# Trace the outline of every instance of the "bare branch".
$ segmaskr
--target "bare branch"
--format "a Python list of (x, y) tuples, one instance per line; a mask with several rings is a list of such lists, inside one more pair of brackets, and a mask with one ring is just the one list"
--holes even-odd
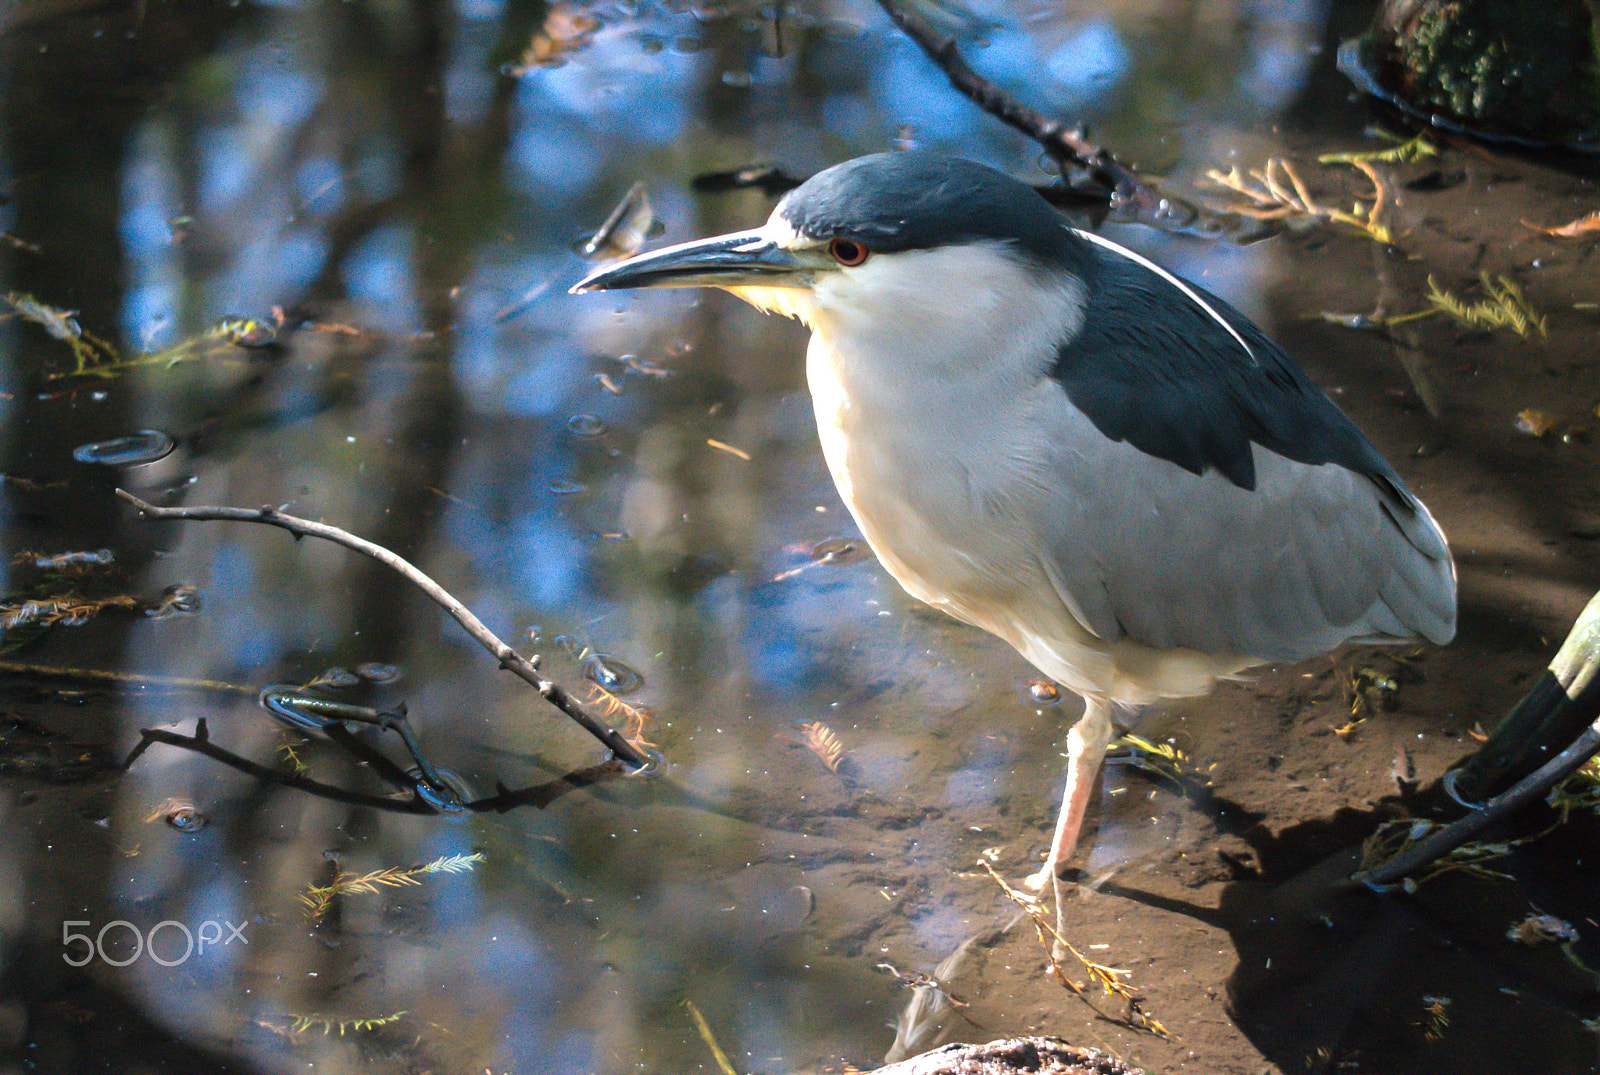
[(1157, 215), (1160, 210), (1161, 196), (1129, 168), (1116, 160), (1108, 151), (1090, 141), (1081, 127), (1070, 127), (1027, 106), (972, 69), (958, 51), (953, 37), (942, 33), (918, 13), (894, 0), (878, 0), (880, 7), (942, 69), (956, 89), (993, 116), (1039, 143), (1062, 168), (1064, 177), (1074, 172), (1086, 173), (1088, 179), (1101, 187), (1115, 209), (1133, 212), (1142, 217)]
[(435, 601), (506, 669), (536, 688), (543, 697), (608, 747), (616, 756), (634, 769), (654, 769), (652, 759), (592, 714), (558, 684), (538, 674), (537, 659), (525, 659), (486, 627), (467, 607), (417, 567), (390, 550), (334, 526), (289, 515), (271, 507), (255, 509), (210, 506), (166, 507), (154, 506), (120, 488), (115, 492), (149, 518), (200, 521), (234, 521), (279, 527), (294, 534), (322, 538), (368, 556), (393, 569)]

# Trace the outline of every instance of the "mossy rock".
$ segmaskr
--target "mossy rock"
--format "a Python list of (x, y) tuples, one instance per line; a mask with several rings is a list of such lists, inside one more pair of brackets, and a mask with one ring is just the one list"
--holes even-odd
[(1379, 93), (1410, 111), (1488, 137), (1547, 144), (1600, 147), (1600, 41), (1597, 37), (1597, 0), (1386, 0), (1357, 47), (1360, 65)]

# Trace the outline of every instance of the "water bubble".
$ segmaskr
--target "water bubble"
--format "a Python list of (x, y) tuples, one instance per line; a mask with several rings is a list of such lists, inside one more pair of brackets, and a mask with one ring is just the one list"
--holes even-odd
[(817, 543), (813, 548), (811, 554), (814, 560), (823, 563), (841, 566), (861, 561), (867, 558), (868, 550), (863, 540), (851, 538), (830, 538)]
[(550, 492), (559, 495), (571, 495), (584, 492), (588, 487), (585, 483), (569, 479), (556, 479), (549, 482), (547, 487)]
[(132, 466), (150, 463), (160, 459), (171, 453), (175, 446), (173, 438), (158, 430), (142, 430), (130, 435), (109, 440), (82, 445), (74, 449), (73, 458), (81, 463), (114, 466)]
[(189, 804), (176, 804), (164, 813), (164, 821), (175, 830), (186, 833), (195, 833), (205, 828), (208, 823), (208, 817)]
[(734, 88), (750, 88), (754, 81), (752, 72), (743, 70), (729, 70), (723, 72), (720, 79), (723, 84)]
[(189, 583), (171, 585), (164, 589), (157, 601), (144, 611), (145, 617), (155, 620), (165, 619), (177, 615), (192, 615), (200, 611), (202, 606), (202, 598), (200, 590)]
[(665, 38), (652, 34), (640, 34), (637, 39), (641, 49), (645, 54), (650, 55), (662, 52), (666, 46)]
[(692, 35), (680, 35), (672, 40), (671, 45), (673, 51), (682, 54), (692, 54), (701, 51), (705, 46), (701, 39)]
[(640, 672), (614, 657), (602, 654), (594, 654), (584, 664), (584, 675), (607, 692), (616, 695), (625, 695), (635, 692), (644, 685), (644, 676)]
[(355, 671), (360, 678), (370, 683), (377, 684), (385, 684), (398, 681), (402, 676), (402, 670), (396, 666), (379, 662), (366, 662), (357, 667)]
[(552, 640), (554, 645), (562, 649), (569, 658), (577, 659), (582, 652), (582, 648), (576, 639), (569, 635), (558, 635)]
[(588, 438), (602, 435), (606, 430), (605, 424), (596, 416), (588, 413), (573, 414), (567, 421), (566, 428), (575, 436)]
[(360, 676), (346, 668), (339, 666), (333, 666), (321, 673), (305, 685), (309, 687), (326, 687), (334, 689), (348, 689), (358, 686), (362, 681)]
[(413, 767), (405, 774), (413, 783), (417, 797), (443, 813), (459, 814), (468, 812), (465, 804), (479, 798), (471, 784), (458, 774), (448, 769), (432, 767), (439, 784), (430, 783), (424, 776), (420, 767)]
[(1061, 699), (1061, 690), (1054, 682), (1044, 679), (1037, 679), (1030, 682), (1028, 686), (1030, 696), (1037, 705), (1045, 706), (1057, 704)]

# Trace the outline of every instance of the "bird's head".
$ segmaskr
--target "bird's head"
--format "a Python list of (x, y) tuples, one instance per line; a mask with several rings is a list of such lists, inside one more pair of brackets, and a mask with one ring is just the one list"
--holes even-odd
[(870, 331), (894, 325), (905, 331), (937, 332), (958, 310), (965, 321), (1034, 316), (1035, 310), (1013, 309), (1022, 297), (1049, 295), (1052, 305), (1078, 306), (1077, 246), (1064, 219), (1030, 187), (982, 165), (923, 152), (863, 156), (820, 172), (781, 199), (766, 223), (758, 229), (670, 246), (600, 268), (572, 287), (573, 292), (650, 287), (711, 286), (726, 289), (761, 309), (796, 317), (819, 330)]

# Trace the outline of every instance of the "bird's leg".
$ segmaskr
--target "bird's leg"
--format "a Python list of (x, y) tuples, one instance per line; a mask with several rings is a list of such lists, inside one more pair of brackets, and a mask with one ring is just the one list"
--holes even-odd
[(1084, 714), (1068, 734), (1068, 759), (1065, 788), (1051, 847), (1043, 868), (1027, 880), (1027, 886), (1036, 891), (1043, 891), (1046, 881), (1052, 885), (1056, 906), (1057, 933), (1064, 931), (1064, 885), (1060, 875), (1075, 850), (1088, 805), (1106, 749), (1112, 737), (1111, 704), (1104, 699), (1086, 698)]

